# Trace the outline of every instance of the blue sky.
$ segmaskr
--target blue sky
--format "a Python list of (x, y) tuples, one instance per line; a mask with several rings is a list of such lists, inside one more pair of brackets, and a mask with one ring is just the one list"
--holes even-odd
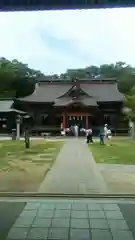
[(92, 65), (99, 65), (105, 63), (110, 63), (118, 61), (124, 61), (131, 65), (135, 66), (135, 32), (134, 28), (135, 20), (135, 8), (127, 8), (123, 9), (99, 9), (68, 11), (48, 11), (26, 12), (18, 12), (0, 13), (0, 56), (5, 57), (12, 60), (16, 58), (24, 63), (28, 63), (30, 67), (40, 70), (46, 74), (49, 74), (65, 72), (69, 68), (80, 68)]

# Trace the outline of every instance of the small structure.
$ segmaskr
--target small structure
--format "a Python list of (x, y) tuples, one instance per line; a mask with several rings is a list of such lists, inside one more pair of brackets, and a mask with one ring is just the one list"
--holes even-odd
[(19, 109), (14, 108), (14, 100), (10, 99), (1, 99), (0, 102), (0, 133), (11, 133), (12, 129), (14, 129), (14, 133), (16, 130), (16, 135), (18, 140), (20, 138), (20, 134), (21, 116), (23, 117), (26, 113), (23, 111), (17, 110)]

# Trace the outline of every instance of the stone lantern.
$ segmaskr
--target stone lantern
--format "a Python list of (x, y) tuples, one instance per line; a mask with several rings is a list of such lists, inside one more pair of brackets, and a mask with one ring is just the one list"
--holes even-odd
[(21, 120), (21, 116), (19, 115), (17, 115), (16, 120), (16, 140), (19, 140), (20, 138), (20, 128)]

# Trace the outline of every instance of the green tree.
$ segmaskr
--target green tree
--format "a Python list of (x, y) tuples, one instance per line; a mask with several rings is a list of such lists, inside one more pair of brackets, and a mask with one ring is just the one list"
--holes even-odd
[(20, 62), (16, 59), (10, 61), (4, 58), (1, 58), (0, 61), (0, 97), (21, 97), (26, 96), (30, 94), (34, 91), (35, 85), (35, 83), (41, 79), (42, 78), (44, 78), (44, 74), (39, 71), (29, 68), (28, 65)]
[(125, 94), (129, 93), (133, 86), (135, 86), (135, 68), (132, 67), (124, 62), (119, 61), (114, 64), (104, 64), (98, 67), (99, 66), (90, 66), (83, 69), (68, 69), (66, 72), (66, 73), (61, 74), (60, 77), (62, 79), (70, 79), (78, 77), (80, 79), (87, 79), (92, 78), (96, 80), (102, 78), (116, 78), (118, 82), (118, 87), (121, 92)]
[(5, 58), (1, 58), (0, 61), (0, 95), (5, 96), (9, 96), (13, 94), (14, 94), (14, 90), (12, 89), (11, 88), (11, 84), (13, 81), (15, 77), (15, 73), (12, 67), (12, 63), (6, 59)]

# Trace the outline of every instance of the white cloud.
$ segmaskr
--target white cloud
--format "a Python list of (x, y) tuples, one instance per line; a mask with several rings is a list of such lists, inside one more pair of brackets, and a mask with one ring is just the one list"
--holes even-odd
[[(125, 61), (130, 64), (134, 65), (135, 45), (135, 35), (134, 31), (135, 15), (135, 8), (130, 9), (124, 8), (126, 9), (113, 9), (91, 10), (63, 11), (26, 12), (22, 12), (0, 13), (0, 55), (11, 59), (16, 58), (29, 64), (29, 66), (40, 70), (46, 73), (51, 73), (64, 71), (68, 68), (84, 67), (93, 64), (100, 64), (108, 62)], [(58, 46), (48, 45), (47, 38), (49, 35), (60, 40), (66, 41), (69, 40), (74, 50), (73, 52), (70, 48), (68, 53)], [(41, 37), (41, 33), (44, 33), (44, 38)]]

